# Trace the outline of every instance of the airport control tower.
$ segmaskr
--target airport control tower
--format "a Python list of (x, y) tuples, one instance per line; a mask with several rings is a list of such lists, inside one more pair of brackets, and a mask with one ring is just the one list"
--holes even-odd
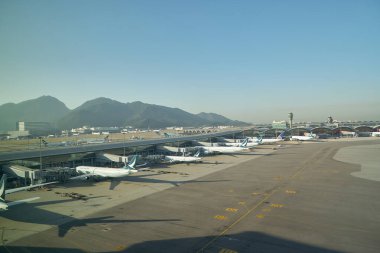
[(290, 129), (292, 129), (293, 123), (293, 114), (291, 111), (288, 115), (290, 124)]

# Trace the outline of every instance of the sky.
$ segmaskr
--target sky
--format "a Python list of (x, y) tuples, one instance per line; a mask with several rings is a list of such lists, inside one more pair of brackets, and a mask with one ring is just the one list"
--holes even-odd
[(191, 113), (214, 112), (233, 119), (256, 123), (268, 123), (274, 120), (285, 120), (290, 112), (294, 112), (294, 121), (325, 121), (329, 115), (338, 120), (380, 120), (380, 1), (352, 0), (322, 0), (318, 1), (274, 0), (253, 1), (197, 0), (187, 1), (175, 0), (148, 0), (103, 1), (89, 0), (41, 1), (0, 0), (0, 105), (9, 102), (17, 103), (45, 95), (56, 97), (72, 109), (89, 100), (99, 97), (107, 97), (124, 103), (136, 101), (180, 108)]

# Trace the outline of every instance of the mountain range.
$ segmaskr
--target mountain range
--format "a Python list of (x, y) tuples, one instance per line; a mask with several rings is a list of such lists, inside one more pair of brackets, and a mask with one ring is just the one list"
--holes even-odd
[(85, 125), (98, 127), (117, 126), (122, 127), (127, 125), (137, 128), (162, 128), (170, 126), (198, 127), (201, 126), (226, 125), (243, 126), (250, 124), (243, 122), (229, 119), (223, 116), (213, 113), (206, 113), (192, 114), (178, 108), (173, 108), (140, 102), (123, 103), (118, 101), (103, 97), (94, 99), (86, 102), (71, 111), (62, 101), (50, 96), (43, 96), (38, 98), (25, 101), (17, 104), (13, 103), (4, 104), (0, 106), (0, 131), (6, 131), (15, 130), (17, 121), (36, 122), (49, 122), (57, 129), (61, 130), (81, 127)]

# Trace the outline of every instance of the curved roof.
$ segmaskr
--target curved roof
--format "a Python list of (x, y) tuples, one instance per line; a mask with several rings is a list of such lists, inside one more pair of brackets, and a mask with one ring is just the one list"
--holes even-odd
[(355, 130), (354, 128), (346, 126), (341, 126), (339, 127), (331, 129), (334, 131), (338, 130), (343, 131), (349, 131), (354, 132)]
[(358, 126), (353, 128), (356, 130), (366, 132), (373, 132), (374, 130), (374, 128), (369, 126), (361, 125), (363, 126)]
[(321, 133), (326, 132), (332, 133), (333, 131), (333, 129), (328, 127), (316, 127), (311, 130), (313, 133), (323, 132)]

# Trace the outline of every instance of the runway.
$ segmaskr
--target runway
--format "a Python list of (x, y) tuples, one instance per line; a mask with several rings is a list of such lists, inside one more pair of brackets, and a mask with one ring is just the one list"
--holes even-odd
[[(7, 242), (3, 240), (2, 252), (214, 252), (222, 253), (251, 252), (378, 252), (380, 248), (379, 236), (380, 232), (380, 185), (378, 181), (355, 177), (350, 174), (361, 170), (361, 165), (339, 161), (333, 159), (338, 150), (344, 147), (356, 147), (358, 157), (363, 150), (358, 146), (380, 144), (379, 140), (372, 141), (303, 143), (283, 146), (277, 150), (265, 149), (256, 151), (259, 155), (243, 155), (238, 158), (225, 156), (218, 164), (210, 162), (217, 157), (211, 159), (209, 164), (173, 167), (182, 174), (166, 174), (161, 178), (177, 184), (173, 185), (157, 181), (159, 176), (135, 179), (118, 190), (129, 190), (138, 197), (127, 200), (119, 199), (120, 204), (91, 213), (90, 206), (107, 200), (95, 197), (99, 194), (108, 195), (106, 181), (92, 187), (100, 188), (87, 203), (82, 203), (85, 215), (62, 222), (33, 225), (40, 230)], [(182, 182), (177, 180), (187, 174), (191, 177), (192, 171), (198, 167), (206, 169), (195, 172), (199, 176), (208, 169), (208, 174)], [(117, 191), (112, 201), (121, 193)], [(24, 216), (29, 215), (25, 206)], [(229, 164), (238, 160), (239, 164)], [(62, 209), (68, 208), (64, 202)], [(46, 198), (53, 193), (47, 192)], [(170, 168), (161, 170), (170, 172)], [(40, 226), (50, 226), (44, 229)], [(143, 184), (143, 188), (136, 187)], [(148, 192), (152, 187), (156, 189)]]

